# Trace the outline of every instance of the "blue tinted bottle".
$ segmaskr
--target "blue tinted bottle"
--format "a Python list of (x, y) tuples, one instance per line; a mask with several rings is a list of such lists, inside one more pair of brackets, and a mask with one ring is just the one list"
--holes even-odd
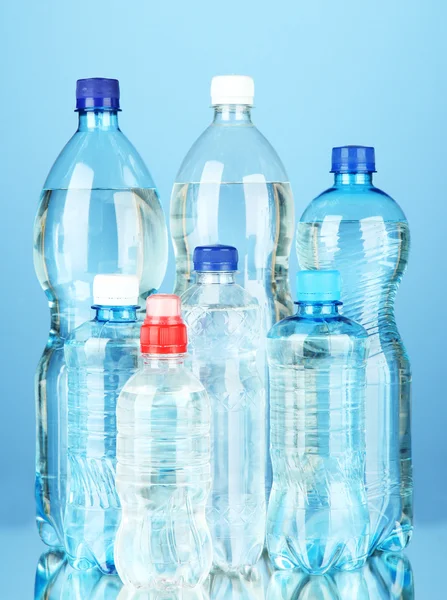
[(265, 475), (265, 400), (264, 385), (257, 369), (257, 355), (262, 326), (260, 305), (236, 281), (238, 254), (235, 247), (221, 245), (196, 247), (194, 254), (196, 281), (182, 296), (183, 317), (188, 327), (189, 354), (192, 371), (200, 379), (208, 394), (212, 409), (212, 457), (213, 483), (207, 510), (207, 519), (212, 534), (214, 565), (225, 571), (237, 571), (256, 564), (264, 547), (266, 509), (264, 485)]
[(273, 469), (273, 483), (268, 510), (267, 529), (267, 545), (270, 557), (277, 568), (286, 569), (299, 568), (312, 574), (322, 574), (332, 568), (350, 570), (359, 567), (366, 561), (369, 541), (369, 519), (365, 486), (365, 371), (367, 351), (367, 333), (361, 326), (340, 315), (340, 278), (337, 271), (301, 271), (297, 275), (298, 307), (296, 315), (280, 321), (269, 332), (267, 342), (271, 406), (271, 454)]
[(162, 283), (167, 260), (167, 234), (164, 216), (153, 180), (141, 157), (119, 128), (118, 115), (120, 109), (118, 80), (95, 78), (77, 81), (76, 108), (79, 118), (79, 127), (55, 162), (45, 182), (35, 223), (34, 238), (34, 262), (37, 276), (47, 297), (51, 314), (51, 330), (36, 375), (37, 430), (36, 483), (37, 524), (43, 541), (50, 545), (63, 543), (62, 523), (65, 501), (66, 477), (67, 386), (63, 344), (72, 330), (90, 319), (93, 278), (97, 273), (138, 275), (140, 303), (143, 307), (146, 296)]
[(115, 487), (116, 447), (116, 406), (121, 389), (138, 368), (140, 323), (137, 316), (139, 289), (137, 276), (113, 275), (97, 275), (94, 281), (94, 302), (95, 318), (75, 329), (65, 343), (65, 355), (68, 377), (68, 481), (64, 525), (65, 547), (69, 561), (75, 568), (84, 570), (96, 567), (105, 573), (115, 572), (114, 544), (121, 514), (120, 504)]
[(397, 328), (394, 313), (394, 299), (408, 260), (410, 241), (409, 225), (403, 211), (393, 199), (374, 185), (375, 160), (374, 148), (358, 146), (333, 148), (332, 161), (334, 185), (312, 201), (301, 217), (297, 231), (297, 252), (301, 269), (338, 269), (342, 275), (344, 315), (362, 325), (368, 333), (370, 340), (370, 353), (367, 365), (366, 411), (367, 469), (366, 473), (371, 522), (371, 551), (377, 548), (396, 552), (406, 546), (411, 537), (413, 516), (413, 490), (411, 448), (411, 371), (408, 357)]

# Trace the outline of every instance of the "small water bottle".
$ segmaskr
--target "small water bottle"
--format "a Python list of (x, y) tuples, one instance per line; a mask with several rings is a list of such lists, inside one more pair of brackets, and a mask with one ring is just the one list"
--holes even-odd
[(206, 505), (211, 485), (210, 446), (210, 404), (205, 390), (200, 382), (185, 366), (187, 343), (186, 327), (181, 318), (181, 304), (179, 296), (158, 294), (147, 298), (147, 315), (141, 330), (142, 367), (126, 384), (120, 395), (117, 412), (117, 491), (122, 505), (122, 518), (115, 545), (115, 559), (118, 572), (124, 584), (137, 588), (193, 587), (203, 582), (209, 572), (212, 561), (211, 537), (206, 520)]
[(296, 314), (276, 324), (269, 332), (267, 343), (270, 379), (271, 415), (271, 453), (274, 477), (267, 518), (267, 545), (271, 559), (276, 567), (282, 569), (298, 568), (313, 574), (321, 574), (333, 568), (350, 570), (361, 566), (367, 558), (369, 538), (369, 518), (364, 480), (365, 473), (365, 371), (367, 352), (367, 334), (361, 326), (340, 315), (340, 277), (338, 271), (302, 271), (297, 274), (298, 309)]
[(401, 551), (411, 539), (413, 524), (413, 487), (411, 445), (411, 369), (409, 359), (398, 330), (394, 314), (394, 300), (400, 282), (407, 265), (410, 246), (410, 234), (408, 222), (400, 206), (388, 195), (374, 185), (373, 176), (376, 170), (374, 148), (359, 146), (333, 147), (332, 158), (333, 185), (312, 201), (303, 213), (297, 228), (297, 252), (300, 269), (338, 269), (343, 281), (342, 297), (345, 316), (362, 325), (368, 333), (370, 349), (367, 365), (366, 406), (366, 443), (367, 449), (366, 476), (371, 525), (370, 550)]
[(184, 319), (188, 327), (190, 360), (193, 372), (201, 381), (208, 393), (212, 408), (212, 455), (213, 485), (209, 500), (207, 516), (213, 539), (214, 564), (222, 570), (231, 571), (253, 565), (258, 561), (264, 544), (266, 507), (264, 487), (265, 469), (265, 397), (263, 383), (258, 373), (256, 361), (262, 325), (262, 316), (258, 302), (236, 283), (238, 256), (236, 248), (222, 245), (198, 246), (194, 253), (194, 268), (196, 272), (196, 283), (185, 292), (182, 297)]
[(65, 356), (68, 378), (68, 484), (64, 523), (65, 546), (68, 559), (74, 568), (83, 570), (97, 567), (104, 573), (115, 572), (113, 552), (116, 533), (120, 519), (120, 504), (115, 488), (116, 448), (116, 405), (122, 387), (138, 368), (140, 323), (137, 318), (139, 287), (138, 277), (127, 275), (96, 275), (93, 286), (95, 318), (75, 329), (69, 337), (65, 345)]

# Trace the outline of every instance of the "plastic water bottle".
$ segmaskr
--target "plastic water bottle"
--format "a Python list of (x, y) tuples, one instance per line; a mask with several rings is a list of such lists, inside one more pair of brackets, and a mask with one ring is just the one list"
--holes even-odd
[(115, 545), (115, 559), (118, 572), (124, 584), (139, 588), (193, 587), (203, 582), (209, 572), (212, 561), (211, 537), (206, 520), (206, 505), (211, 483), (210, 448), (210, 406), (208, 397), (201, 383), (184, 365), (187, 341), (186, 327), (180, 316), (181, 302), (178, 296), (159, 294), (147, 298), (147, 317), (141, 329), (141, 349), (143, 356), (143, 366), (126, 384), (120, 395), (117, 412), (117, 491), (122, 505), (122, 518)]
[[(293, 312), (288, 279), (289, 256), (293, 237), (294, 203), (289, 180), (281, 161), (274, 149), (252, 122), (251, 114), (254, 100), (254, 82), (249, 76), (219, 76), (213, 78), (211, 85), (211, 101), (214, 112), (213, 121), (191, 148), (180, 167), (171, 196), (171, 231), (176, 259), (176, 281), (175, 292), (180, 295), (193, 283), (193, 251), (197, 246), (221, 243), (230, 244), (239, 250), (241, 268), (237, 280), (258, 302), (263, 312), (264, 323), (259, 364), (261, 373), (266, 367), (264, 341), (267, 332), (274, 323)], [(271, 471), (268, 455), (266, 490), (268, 496), (271, 483)]]
[(367, 349), (367, 333), (361, 326), (340, 315), (340, 277), (338, 271), (302, 271), (297, 274), (298, 313), (276, 324), (269, 333), (267, 342), (270, 377), (271, 421), (271, 450), (274, 478), (268, 511), (267, 530), (267, 545), (272, 562), (279, 569), (299, 568), (314, 574), (321, 574), (332, 568), (349, 570), (361, 566), (367, 559), (369, 536), (369, 519), (365, 487), (365, 372)]
[(80, 570), (97, 567), (104, 573), (113, 573), (115, 569), (113, 553), (116, 533), (120, 519), (120, 504), (115, 488), (116, 448), (116, 408), (119, 395), (124, 384), (138, 369), (140, 324), (137, 316), (139, 289), (137, 276), (115, 275), (96, 275), (93, 286), (95, 318), (75, 329), (65, 342), (65, 358), (68, 376), (68, 485), (64, 524), (65, 546), (68, 558), (73, 567)]
[(38, 368), (36, 377), (37, 431), (36, 481), (37, 523), (43, 541), (52, 546), (63, 542), (62, 522), (65, 502), (66, 474), (66, 410), (67, 396), (63, 346), (65, 340), (73, 329), (90, 319), (93, 278), (97, 273), (113, 273), (137, 275), (140, 283), (140, 301), (142, 305), (149, 292), (159, 287), (164, 276), (167, 259), (167, 232), (163, 213), (151, 175), (137, 152), (118, 127), (119, 87), (117, 79), (80, 79), (77, 84), (76, 103), (79, 119), (79, 128), (59, 156), (49, 174), (43, 189), (35, 224), (34, 245), (34, 258), (36, 273), (48, 299), (51, 313), (50, 335)]
[(407, 264), (410, 241), (409, 227), (403, 212), (394, 200), (373, 185), (372, 177), (375, 170), (374, 148), (349, 146), (332, 149), (332, 170), (335, 174), (334, 185), (311, 202), (302, 216), (297, 229), (297, 249), (299, 264), (302, 269), (338, 269), (342, 275), (344, 315), (364, 326), (370, 336), (370, 352), (367, 367), (367, 439), (367, 485), (371, 522), (371, 552), (378, 548), (385, 550), (398, 551), (406, 546), (412, 536), (413, 496), (410, 417), (411, 373), (409, 361), (395, 322), (393, 303), (398, 286)]
[(235, 281), (238, 262), (237, 248), (221, 245), (196, 247), (194, 254), (194, 267), (197, 273), (197, 282), (182, 295), (183, 315), (189, 331), (189, 348), (192, 370), (201, 381), (209, 396), (212, 408), (212, 456), (213, 484), (208, 506), (207, 517), (213, 540), (214, 565), (225, 571), (232, 571), (256, 564), (263, 549), (265, 533), (265, 397), (263, 383), (257, 371), (256, 356), (260, 338), (261, 314), (259, 304)]

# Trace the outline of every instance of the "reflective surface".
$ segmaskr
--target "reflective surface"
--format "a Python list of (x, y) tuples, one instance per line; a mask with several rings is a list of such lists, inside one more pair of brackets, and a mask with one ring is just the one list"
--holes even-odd
[(276, 572), (270, 576), (268, 565), (263, 560), (243, 577), (229, 578), (218, 572), (210, 577), (202, 588), (179, 595), (171, 592), (163, 594), (136, 593), (124, 589), (117, 576), (102, 576), (97, 571), (75, 572), (67, 564), (62, 554), (56, 551), (50, 552), (42, 545), (32, 524), (26, 529), (0, 529), (0, 559), (2, 566), (2, 591), (0, 597), (11, 600), (209, 600), (253, 599), (258, 600), (414, 600), (444, 600), (446, 596), (445, 590), (444, 561), (447, 545), (447, 521), (430, 527), (416, 525), (414, 537), (406, 553), (401, 555), (385, 555), (373, 557), (362, 570), (314, 578), (299, 572)]

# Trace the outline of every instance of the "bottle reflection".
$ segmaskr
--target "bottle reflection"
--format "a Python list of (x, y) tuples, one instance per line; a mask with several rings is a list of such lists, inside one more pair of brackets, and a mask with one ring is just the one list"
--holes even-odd
[(203, 586), (195, 589), (160, 591), (141, 591), (125, 588), (116, 575), (103, 575), (99, 570), (81, 571), (74, 571), (68, 564), (62, 552), (50, 551), (42, 555), (37, 566), (35, 585), (35, 600), (414, 600), (414, 590), (413, 575), (410, 563), (407, 557), (401, 554), (378, 554), (370, 558), (363, 569), (350, 572), (332, 572), (323, 576), (311, 576), (300, 571), (278, 571), (271, 573), (270, 564), (265, 560), (261, 560), (256, 567), (252, 568), (241, 574), (229, 574), (217, 571), (210, 575)]
[(260, 562), (258, 566), (250, 569), (243, 573), (226, 573), (217, 570), (210, 575), (205, 584), (209, 595), (209, 600), (264, 600), (265, 596), (264, 589), (264, 583), (260, 567)]
[(105, 575), (96, 569), (84, 571), (76, 571), (70, 567), (62, 552), (49, 551), (41, 556), (36, 570), (35, 589), (35, 600), (208, 600), (208, 595), (203, 588), (179, 590), (159, 591), (160, 590), (143, 591), (125, 588), (117, 575)]
[(35, 581), (35, 600), (53, 600), (61, 598), (61, 592), (60, 587), (63, 580), (65, 571), (67, 568), (67, 562), (63, 550), (52, 550), (42, 554), (37, 565)]
[(411, 566), (407, 557), (401, 554), (377, 554), (369, 559), (365, 567), (356, 571), (348, 572), (337, 571), (321, 576), (312, 576), (300, 571), (280, 571), (273, 574), (269, 584), (266, 600), (414, 600), (413, 576)]

